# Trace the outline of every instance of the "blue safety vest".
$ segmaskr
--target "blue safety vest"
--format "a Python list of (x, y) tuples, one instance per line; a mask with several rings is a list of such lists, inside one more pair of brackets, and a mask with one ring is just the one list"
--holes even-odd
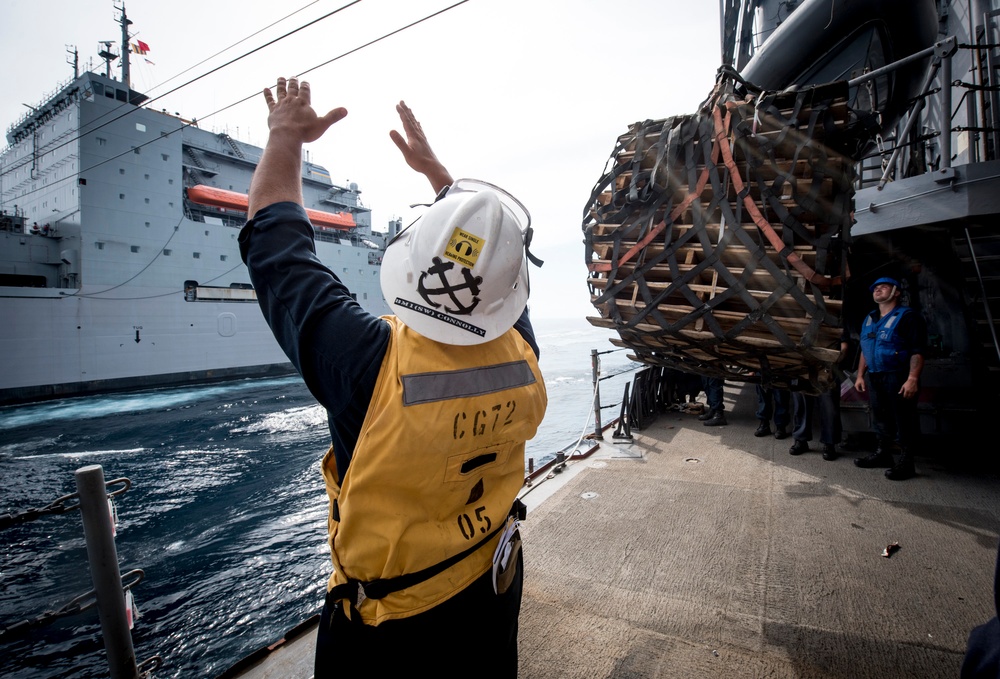
[(862, 350), (869, 372), (875, 373), (900, 371), (908, 369), (912, 348), (907, 346), (903, 337), (897, 332), (901, 319), (907, 314), (914, 311), (910, 307), (898, 306), (881, 318), (876, 320), (877, 310), (868, 315), (863, 325), (860, 340)]

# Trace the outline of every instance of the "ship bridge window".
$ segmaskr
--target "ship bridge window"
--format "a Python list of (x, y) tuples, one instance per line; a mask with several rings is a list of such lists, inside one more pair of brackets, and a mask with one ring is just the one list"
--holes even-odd
[(115, 95), (114, 94), (114, 88), (110, 87), (109, 87), (105, 89), (104, 93), (106, 97), (111, 98), (113, 99)]
[(91, 83), (93, 90), (93, 92), (99, 95), (104, 95), (104, 88), (103, 84), (96, 82)]
[(115, 89), (115, 97), (118, 101), (123, 102), (127, 102), (128, 98), (127, 97), (127, 93), (123, 90)]

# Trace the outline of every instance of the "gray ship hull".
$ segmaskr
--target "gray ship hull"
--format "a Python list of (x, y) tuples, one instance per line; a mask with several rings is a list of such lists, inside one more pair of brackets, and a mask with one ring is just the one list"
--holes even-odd
[[(8, 130), (9, 147), (0, 154), (0, 297), (0, 404), (119, 390), (291, 372), (291, 367), (263, 320), (238, 249), (238, 233), (246, 218), (246, 193), (262, 150), (221, 133), (212, 133), (176, 116), (140, 107), (146, 97), (105, 76), (87, 72), (67, 83)], [(317, 255), (354, 293), (359, 304), (374, 314), (389, 313), (380, 291), (379, 274), (386, 236), (371, 229), (370, 210), (361, 203), (357, 186), (336, 186), (323, 167), (307, 161), (302, 170), (304, 199), (316, 229)]]

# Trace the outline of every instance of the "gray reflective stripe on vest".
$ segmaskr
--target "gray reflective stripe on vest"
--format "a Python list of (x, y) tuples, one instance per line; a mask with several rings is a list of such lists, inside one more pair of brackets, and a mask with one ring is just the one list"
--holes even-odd
[(503, 364), (462, 370), (406, 375), (401, 376), (403, 387), (403, 405), (407, 406), (492, 393), (533, 384), (536, 380), (527, 361), (522, 360)]

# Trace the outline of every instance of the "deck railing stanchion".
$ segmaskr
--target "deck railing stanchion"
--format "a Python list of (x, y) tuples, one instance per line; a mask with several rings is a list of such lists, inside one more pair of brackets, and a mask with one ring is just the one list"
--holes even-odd
[(111, 679), (137, 679), (139, 675), (126, 613), (126, 607), (116, 549), (103, 469), (100, 465), (89, 465), (76, 470), (75, 476), (84, 528), (89, 563), (109, 667)]
[(600, 414), (601, 408), (599, 384), (600, 360), (598, 350), (592, 349), (591, 358), (592, 356), (592, 367), (594, 391), (594, 417), (595, 421), (594, 438), (597, 440), (603, 440), (601, 416)]

